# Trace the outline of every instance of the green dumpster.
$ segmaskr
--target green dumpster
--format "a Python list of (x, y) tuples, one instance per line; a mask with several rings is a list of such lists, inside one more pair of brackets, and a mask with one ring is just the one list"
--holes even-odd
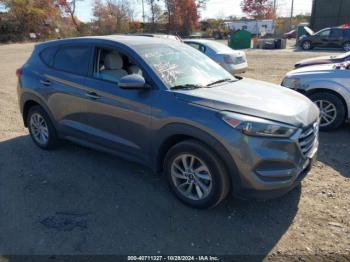
[(246, 49), (251, 47), (251, 41), (252, 35), (249, 31), (243, 30), (238, 30), (236, 31), (231, 33), (228, 40), (228, 46), (234, 49)]
[(297, 43), (299, 39), (304, 35), (309, 35), (305, 29), (305, 27), (308, 27), (309, 25), (309, 23), (300, 23), (297, 27), (297, 35), (296, 37)]

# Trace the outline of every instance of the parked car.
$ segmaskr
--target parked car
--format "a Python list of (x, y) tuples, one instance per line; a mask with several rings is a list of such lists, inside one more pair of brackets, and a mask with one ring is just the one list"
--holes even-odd
[(237, 51), (232, 49), (226, 45), (217, 42), (212, 40), (196, 39), (185, 39), (184, 42), (185, 43), (200, 51), (205, 54), (219, 64), (230, 73), (233, 74), (241, 73), (247, 70), (248, 65), (246, 57), (245, 52), (241, 51)]
[(173, 40), (182, 41), (182, 40), (179, 36), (175, 35), (167, 34), (161, 34), (145, 33), (139, 33), (141, 34), (136, 34), (134, 35), (138, 36), (155, 37), (164, 39), (168, 39)]
[(296, 38), (296, 30), (294, 30), (296, 29), (292, 30), (284, 34), (284, 38), (289, 39), (295, 38), (294, 39)]
[(165, 174), (175, 195), (186, 204), (199, 208), (215, 206), (227, 196), (230, 191), (237, 196), (275, 197), (287, 192), (300, 182), (310, 169), (315, 158), (318, 146), (318, 124), (319, 110), (310, 100), (294, 91), (276, 85), (249, 79), (234, 77), (205, 55), (180, 42), (157, 38), (129, 36), (101, 36), (59, 40), (38, 44), (27, 62), (17, 71), (19, 103), (24, 122), (35, 144), (42, 149), (53, 149), (62, 138), (82, 145), (105, 151), (146, 165)]
[(318, 31), (320, 32), (314, 33), (310, 28), (306, 27), (305, 28), (309, 35), (305, 35), (301, 37), (299, 41), (301, 48), (305, 50), (309, 50), (315, 47), (330, 48), (343, 48), (346, 52), (350, 51), (350, 27), (336, 27), (328, 28)]
[(346, 53), (338, 55), (326, 56), (319, 57), (302, 60), (298, 62), (295, 64), (295, 68), (298, 68), (306, 66), (324, 64), (332, 64), (345, 62), (350, 61), (350, 52), (346, 52)]
[(350, 62), (343, 64), (333, 64), (309, 66), (294, 70), (288, 73), (284, 79), (282, 85), (298, 91), (304, 94), (312, 100), (319, 108), (321, 113), (320, 120), (320, 129), (325, 130), (331, 130), (337, 128), (350, 118)]

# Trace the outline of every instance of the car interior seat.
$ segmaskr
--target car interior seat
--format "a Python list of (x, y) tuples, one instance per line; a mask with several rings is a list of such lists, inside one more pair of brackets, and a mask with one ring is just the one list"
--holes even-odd
[(129, 74), (138, 74), (142, 76), (142, 70), (136, 65), (132, 65), (128, 67), (128, 70)]
[(103, 79), (108, 80), (115, 82), (119, 82), (120, 78), (129, 74), (123, 69), (123, 60), (119, 53), (115, 52), (111, 52), (113, 53), (109, 53), (105, 56), (104, 63), (104, 69), (99, 72), (99, 77)]

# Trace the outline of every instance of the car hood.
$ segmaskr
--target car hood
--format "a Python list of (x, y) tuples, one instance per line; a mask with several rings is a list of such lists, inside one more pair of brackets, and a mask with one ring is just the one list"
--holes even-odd
[(276, 85), (251, 79), (244, 78), (242, 80), (210, 88), (202, 88), (191, 90), (178, 90), (174, 92), (178, 98), (194, 104), (214, 108), (223, 111), (230, 111), (259, 117), (289, 124), (296, 126), (307, 126), (317, 119), (319, 112), (316, 106), (306, 97), (290, 89)]
[(312, 65), (319, 64), (323, 64), (330, 63), (335, 60), (334, 56), (321, 56), (323, 57), (319, 57), (307, 59), (302, 60), (296, 63), (295, 67), (302, 66)]
[(335, 71), (336, 67), (341, 67), (342, 64), (318, 64), (320, 65), (315, 65), (304, 67), (298, 68), (287, 73), (287, 77), (294, 75), (298, 75), (315, 74), (319, 74), (326, 73), (328, 74)]

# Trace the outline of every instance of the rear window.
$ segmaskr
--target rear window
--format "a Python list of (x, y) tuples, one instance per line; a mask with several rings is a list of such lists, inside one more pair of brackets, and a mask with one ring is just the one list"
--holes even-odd
[(88, 67), (90, 58), (90, 50), (89, 46), (67, 46), (63, 47), (60, 47), (55, 56), (54, 61), (53, 68), (74, 74), (83, 75), (87, 75), (88, 71)]
[(53, 58), (57, 50), (57, 47), (47, 47), (49, 48), (45, 48), (40, 54), (40, 57), (41, 59), (46, 65), (51, 66), (53, 65)]

